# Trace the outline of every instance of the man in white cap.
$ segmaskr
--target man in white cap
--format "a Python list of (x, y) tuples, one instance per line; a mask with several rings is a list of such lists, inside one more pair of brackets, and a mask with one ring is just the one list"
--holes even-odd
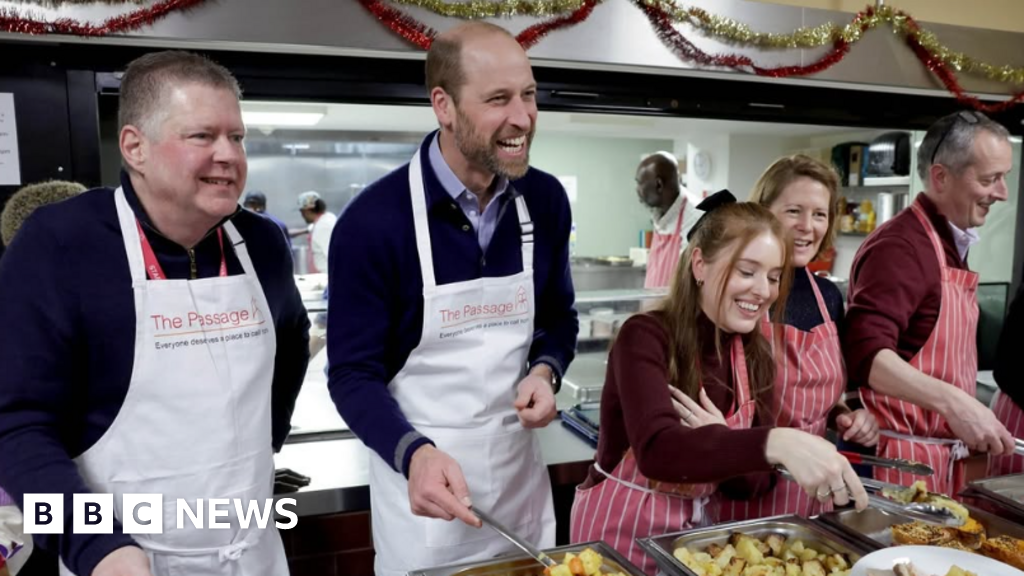
[(303, 218), (309, 225), (309, 249), (307, 257), (308, 273), (328, 273), (328, 252), (332, 232), (337, 221), (337, 217), (327, 210), (326, 204), (319, 193), (315, 191), (308, 191), (299, 195), (298, 202), (300, 212)]

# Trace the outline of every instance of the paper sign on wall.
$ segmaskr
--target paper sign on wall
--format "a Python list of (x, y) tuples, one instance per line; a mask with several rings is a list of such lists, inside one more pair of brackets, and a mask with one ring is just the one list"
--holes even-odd
[(573, 203), (576, 202), (578, 193), (577, 184), (577, 176), (559, 176), (557, 178), (562, 185), (566, 192), (569, 202)]
[(0, 93), (0, 185), (21, 185), (21, 181), (17, 130), (15, 120), (14, 97), (13, 93)]

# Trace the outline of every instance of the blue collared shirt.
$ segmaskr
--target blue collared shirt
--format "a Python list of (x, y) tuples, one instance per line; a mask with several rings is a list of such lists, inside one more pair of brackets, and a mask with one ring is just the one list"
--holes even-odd
[(440, 150), (438, 133), (432, 140), (429, 150), (429, 161), (443, 188), (458, 204), (476, 231), (478, 241), (482, 251), (486, 253), (496, 227), (501, 207), (506, 200), (505, 193), (510, 185), (506, 177), (499, 177), (495, 185), (495, 195), (480, 214), (478, 197), (465, 186), (451, 169), (445, 160)]

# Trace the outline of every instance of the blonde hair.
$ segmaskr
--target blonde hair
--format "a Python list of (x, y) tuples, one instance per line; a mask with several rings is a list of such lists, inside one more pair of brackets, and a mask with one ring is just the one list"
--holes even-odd
[(24, 187), (11, 196), (0, 214), (0, 234), (4, 245), (9, 246), (11, 242), (27, 218), (38, 208), (50, 204), (62, 201), (75, 196), (87, 189), (79, 183), (53, 180), (35, 184)]
[[(723, 205), (706, 214), (694, 233), (676, 269), (669, 295), (661, 304), (659, 317), (667, 329), (669, 344), (669, 363), (668, 370), (670, 383), (695, 400), (701, 387), (701, 376), (696, 368), (701, 352), (704, 348), (697, 322), (701, 309), (701, 288), (697, 283), (692, 270), (692, 254), (698, 247), (707, 262), (728, 258), (726, 272), (734, 269), (744, 249), (758, 236), (768, 232), (777, 239), (782, 247), (783, 269), (773, 317), (777, 320), (784, 316), (783, 306), (789, 293), (791, 270), (792, 245), (783, 226), (767, 208), (750, 202)], [(764, 422), (770, 419), (771, 393), (776, 375), (776, 366), (771, 345), (758, 327), (743, 337), (745, 354), (751, 391), (757, 402), (759, 416)], [(726, 279), (715, 296), (715, 301), (720, 310), (725, 306)], [(720, 329), (716, 327), (716, 347), (721, 358)]]
[(824, 185), (829, 190), (828, 216), (828, 226), (814, 259), (831, 248), (835, 238), (839, 199), (839, 177), (832, 167), (818, 160), (802, 154), (798, 154), (778, 159), (767, 168), (754, 186), (748, 200), (769, 209), (788, 186), (801, 177), (809, 178)]

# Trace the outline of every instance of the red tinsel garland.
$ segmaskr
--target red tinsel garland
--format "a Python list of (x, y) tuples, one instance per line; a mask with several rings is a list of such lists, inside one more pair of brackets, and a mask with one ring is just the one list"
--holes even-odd
[(582, 6), (575, 10), (569, 15), (562, 17), (557, 17), (547, 21), (529, 27), (518, 34), (516, 38), (524, 50), (528, 50), (532, 47), (550, 32), (577, 24), (587, 19), (597, 4), (599, 0), (585, 0)]
[[(434, 29), (380, 0), (358, 0), (361, 4), (385, 25), (397, 34), (421, 49), (427, 50), (438, 32)], [(566, 16), (556, 17), (529, 27), (518, 34), (515, 38), (525, 50), (530, 49), (551, 32), (577, 24), (588, 18), (599, 0), (585, 0), (582, 6)]]
[[(994, 103), (986, 103), (975, 97), (968, 95), (951, 69), (942, 61), (924, 47), (911, 35), (906, 35), (907, 44), (922, 63), (937, 76), (947, 90), (953, 94), (958, 102), (964, 105), (986, 113), (997, 113), (1002, 112), (1024, 101), (1024, 91), (1018, 92), (1005, 101)], [(906, 14), (901, 12), (907, 19), (908, 26), (912, 29), (918, 30), (919, 26), (913, 18)]]
[(379, 0), (359, 0), (359, 2), (379, 20), (394, 32), (422, 50), (428, 50), (434, 38), (437, 34), (436, 30), (426, 25)]
[(835, 42), (832, 49), (823, 57), (814, 63), (804, 66), (759, 67), (750, 57), (735, 54), (719, 55), (712, 55), (700, 49), (674, 28), (672, 16), (663, 9), (646, 3), (641, 0), (634, 0), (650, 21), (658, 37), (682, 60), (708, 66), (727, 67), (737, 69), (747, 69), (758, 75), (772, 77), (802, 76), (817, 73), (832, 66), (841, 60), (849, 53), (850, 44), (840, 39)]
[(12, 32), (35, 35), (50, 34), (61, 34), (94, 37), (132, 31), (149, 25), (172, 12), (192, 8), (206, 0), (164, 0), (152, 6), (135, 10), (126, 14), (109, 18), (98, 24), (83, 23), (66, 17), (53, 21), (48, 21), (32, 17), (22, 17), (14, 9), (0, 9), (0, 32)]

